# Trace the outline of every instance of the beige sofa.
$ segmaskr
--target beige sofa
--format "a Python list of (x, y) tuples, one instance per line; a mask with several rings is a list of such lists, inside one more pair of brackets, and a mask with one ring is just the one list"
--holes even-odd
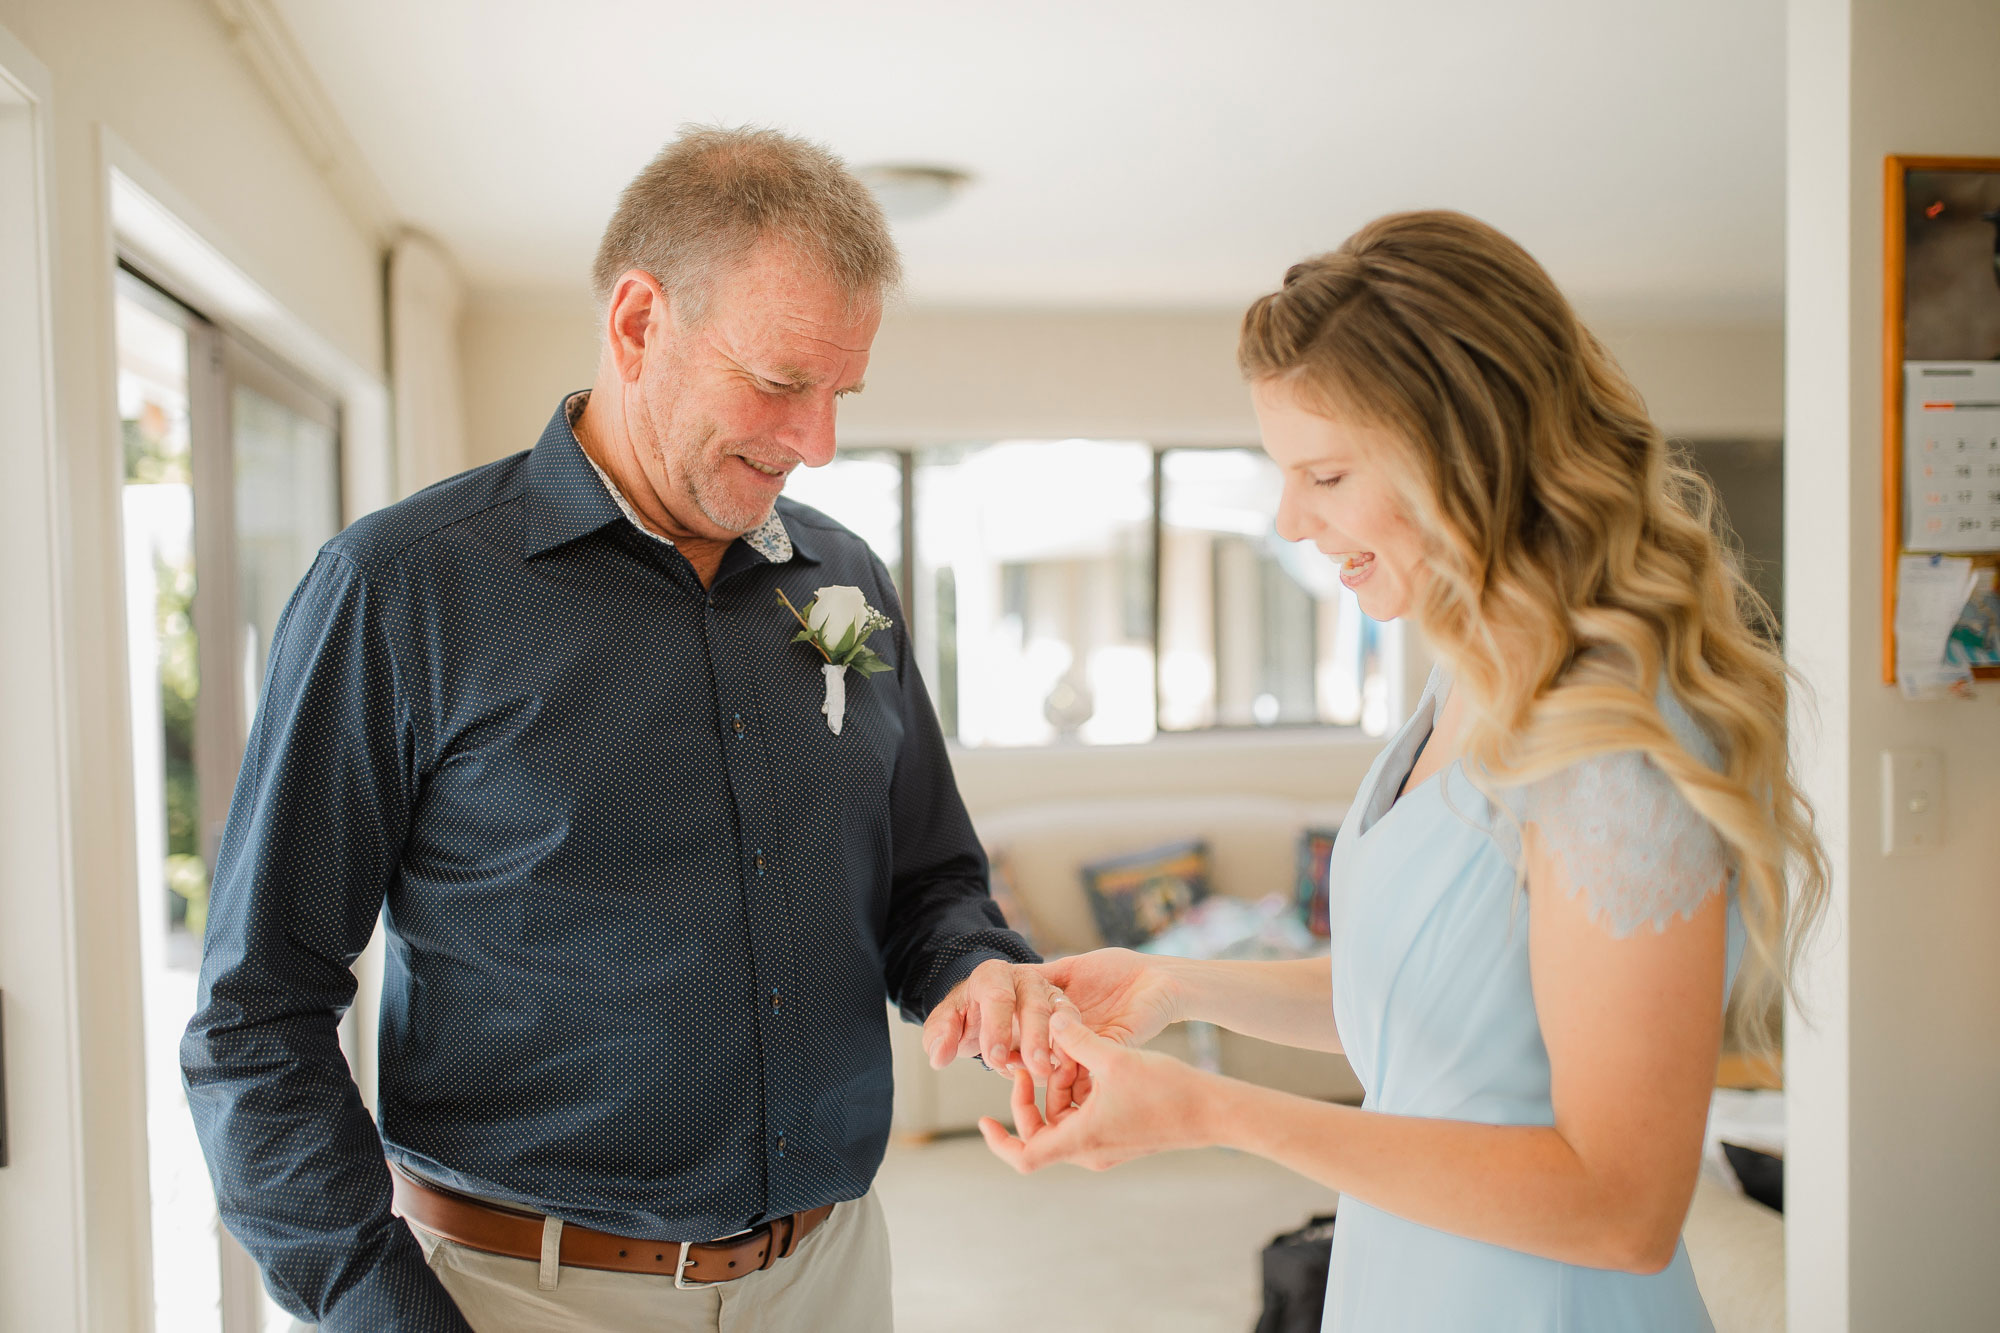
[[(1235, 795), (1089, 801), (1018, 807), (974, 819), (988, 853), (1001, 861), (1044, 955), (1085, 951), (1102, 945), (1081, 881), (1080, 868), (1086, 863), (1182, 839), (1203, 838), (1210, 846), (1212, 891), (1251, 900), (1294, 891), (1298, 837), (1305, 828), (1337, 828), (1345, 806)], [(896, 1021), (892, 1029), (895, 1081), (895, 1127), (912, 1139), (973, 1129), (982, 1115), (1008, 1117), (1008, 1083), (967, 1060), (939, 1072), (929, 1069), (917, 1027)], [(1197, 1043), (1210, 1043), (1223, 1073), (1316, 1098), (1358, 1102), (1363, 1092), (1343, 1057), (1276, 1046), (1232, 1033), (1205, 1029), (1192, 1034)], [(1151, 1045), (1185, 1059), (1195, 1054), (1186, 1025), (1176, 1025)]]

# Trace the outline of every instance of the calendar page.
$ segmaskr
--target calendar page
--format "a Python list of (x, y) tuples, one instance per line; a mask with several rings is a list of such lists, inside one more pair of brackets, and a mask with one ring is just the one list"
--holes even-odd
[(1913, 361), (1905, 363), (1905, 421), (1904, 456), (1906, 505), (1903, 547), (1915, 552), (1967, 552), (2000, 550), (2000, 362)]

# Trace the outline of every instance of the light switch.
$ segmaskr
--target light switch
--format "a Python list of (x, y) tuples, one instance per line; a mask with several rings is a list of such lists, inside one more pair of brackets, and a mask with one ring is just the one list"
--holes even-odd
[(1941, 844), (1943, 828), (1943, 757), (1938, 751), (1909, 749), (1882, 751), (1882, 830), (1884, 855), (1903, 855), (1928, 852)]

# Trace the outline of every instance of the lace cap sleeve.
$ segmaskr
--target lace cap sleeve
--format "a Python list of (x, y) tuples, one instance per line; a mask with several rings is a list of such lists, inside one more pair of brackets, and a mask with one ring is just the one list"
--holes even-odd
[[(1617, 937), (1628, 936), (1644, 924), (1663, 931), (1676, 915), (1690, 919), (1709, 895), (1723, 885), (1732, 863), (1727, 847), (1711, 824), (1690, 806), (1666, 774), (1641, 752), (1627, 751), (1592, 757), (1546, 779), (1509, 792), (1507, 801), (1520, 825), (1535, 824), (1544, 847), (1561, 862), (1572, 895), (1583, 894), (1592, 917)], [(1720, 766), (1714, 746), (1676, 702), (1662, 698), (1661, 713), (1689, 751), (1711, 767)], [(1518, 834), (1509, 840), (1518, 855)]]

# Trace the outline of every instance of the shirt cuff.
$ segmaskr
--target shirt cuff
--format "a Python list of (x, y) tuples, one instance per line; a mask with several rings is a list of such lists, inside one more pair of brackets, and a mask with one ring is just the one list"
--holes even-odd
[[(385, 1259), (339, 1296), (317, 1325), (321, 1333), (375, 1333), (392, 1328), (401, 1333), (474, 1333), (427, 1261), (414, 1237), (406, 1234)], [(396, 1222), (399, 1231), (405, 1224)]]
[(941, 965), (921, 997), (922, 1012), (914, 1013), (906, 1008), (903, 1016), (911, 1022), (922, 1023), (939, 1003), (978, 967), (987, 961), (998, 960), (1011, 963), (1039, 963), (1042, 958), (1020, 937), (1008, 929), (979, 932), (979, 942)]

